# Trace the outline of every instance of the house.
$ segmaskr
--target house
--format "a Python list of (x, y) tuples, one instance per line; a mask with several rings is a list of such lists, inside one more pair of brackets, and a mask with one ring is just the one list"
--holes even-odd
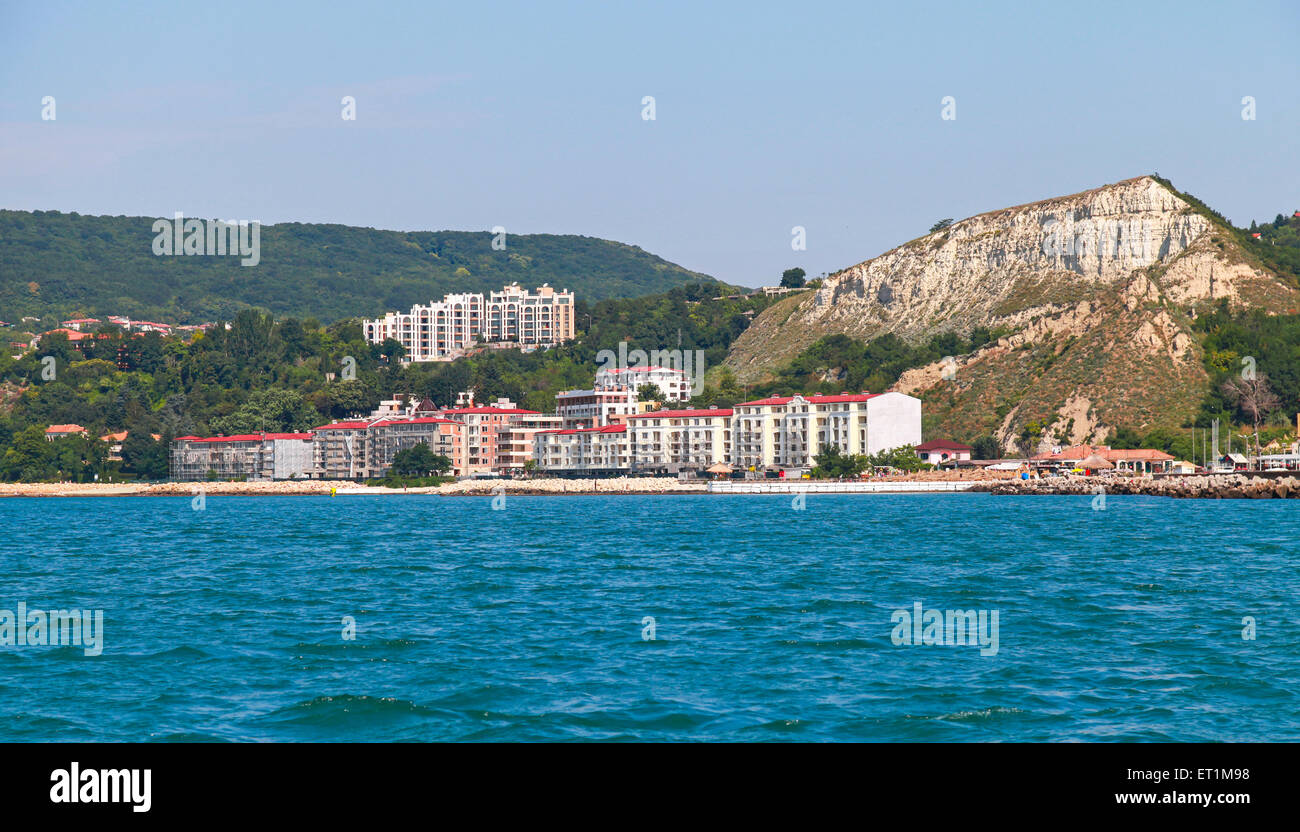
[(1225, 453), (1220, 458), (1221, 467), (1229, 469), (1233, 471), (1246, 471), (1250, 469), (1250, 464), (1249, 460), (1245, 455), (1238, 453)]
[(971, 460), (973, 447), (955, 441), (940, 439), (935, 439), (915, 446), (916, 453), (921, 460), (937, 466), (947, 463), (954, 463), (960, 460)]
[(83, 436), (87, 435), (87, 430), (82, 426), (75, 424), (59, 424), (47, 427), (45, 434), (46, 441), (53, 441), (56, 439), (79, 435)]
[(628, 425), (617, 424), (600, 427), (538, 431), (534, 436), (534, 453), (539, 470), (552, 474), (593, 476), (627, 473), (631, 464)]
[(205, 438), (190, 436), (177, 437), (171, 444), (169, 456), (169, 473), (173, 480), (196, 481), (207, 479), (210, 473), (217, 479), (279, 480), (310, 476), (313, 466), (312, 434), (308, 433), (259, 433)]
[[(108, 461), (122, 461), (121, 451), (128, 434), (127, 430), (118, 432), (110, 433), (100, 437), (101, 440), (109, 444), (109, 449), (107, 457)], [(159, 434), (150, 434), (154, 441), (158, 441), (161, 438)]]
[(1093, 446), (1084, 444), (1061, 449), (1031, 457), (1031, 464), (1036, 468), (1063, 468), (1069, 470), (1081, 467), (1081, 462), (1095, 455), (1114, 466), (1115, 471), (1142, 474), (1167, 472), (1175, 457), (1165, 452), (1153, 449), (1114, 449), (1104, 445)]

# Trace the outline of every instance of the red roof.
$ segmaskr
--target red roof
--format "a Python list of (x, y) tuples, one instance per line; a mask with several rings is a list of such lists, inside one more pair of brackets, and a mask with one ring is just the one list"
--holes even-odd
[(731, 417), (734, 410), (729, 409), (688, 409), (655, 411), (628, 416), (629, 419), (658, 418), (683, 418), (706, 417)]
[(57, 425), (50, 425), (45, 432), (46, 434), (57, 433), (76, 433), (80, 432), (84, 433), (86, 429), (80, 425), (74, 424), (59, 424)]
[(685, 375), (685, 371), (676, 369), (657, 366), (636, 366), (638, 367), (620, 368), (612, 368), (604, 371), (612, 373), (632, 373), (656, 371), (665, 371), (677, 373)]
[(535, 432), (538, 434), (548, 434), (567, 435), (583, 433), (621, 433), (626, 432), (627, 426), (622, 424), (599, 427), (550, 430), (544, 430)]
[(476, 407), (454, 408), (446, 409), (442, 411), (445, 414), (502, 414), (509, 415), (532, 414), (539, 414), (539, 411), (529, 410), (517, 408), (500, 408), (488, 406), (474, 406)]
[(244, 442), (268, 440), (308, 440), (313, 438), (311, 433), (266, 433), (264, 434), (245, 434), (204, 438), (190, 436), (178, 437), (177, 441), (203, 442), (208, 443), (237, 442)]
[(91, 334), (64, 328), (56, 328), (41, 334), (41, 338), (54, 333), (62, 333), (66, 335), (69, 341), (77, 341), (93, 337)]
[[(805, 400), (812, 404), (844, 403), (865, 401), (880, 394), (863, 393), (855, 394), (843, 393), (839, 394), (817, 395), (804, 396)], [(777, 396), (738, 404), (734, 407), (751, 406), (776, 406), (788, 404), (795, 396)]]
[(309, 429), (312, 431), (331, 430), (337, 429), (344, 430), (357, 430), (366, 429), (372, 423), (369, 421), (355, 421), (350, 421), (336, 422)]
[(1081, 445), (1063, 449), (1059, 454), (1050, 453), (1035, 455), (1030, 459), (1039, 460), (1049, 460), (1072, 461), (1083, 460), (1095, 453), (1105, 459), (1112, 462), (1128, 460), (1166, 461), (1175, 459), (1173, 455), (1154, 449), (1112, 449), (1107, 446), (1099, 446)]
[(950, 440), (936, 439), (915, 446), (915, 450), (922, 451), (938, 450), (971, 451), (973, 447)]

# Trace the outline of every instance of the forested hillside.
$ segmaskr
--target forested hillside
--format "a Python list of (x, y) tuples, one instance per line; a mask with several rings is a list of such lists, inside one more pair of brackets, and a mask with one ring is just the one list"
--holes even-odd
[(455, 291), (491, 292), (514, 280), (531, 289), (546, 282), (590, 300), (661, 293), (674, 286), (713, 281), (631, 245), (575, 235), (506, 235), (504, 250), (493, 250), (491, 232), (397, 232), (337, 225), (287, 223), (260, 228), (260, 263), (242, 267), (238, 256), (158, 256), (153, 253), (153, 218), (92, 216), (57, 212), (0, 210), (0, 319), (12, 321), (28, 316), (121, 315), (180, 324), (231, 318), (243, 308), (256, 307), (281, 315), (325, 321), (405, 309)]

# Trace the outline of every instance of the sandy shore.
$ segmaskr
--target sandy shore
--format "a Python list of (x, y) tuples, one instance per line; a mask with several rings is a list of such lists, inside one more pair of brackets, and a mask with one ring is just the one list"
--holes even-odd
[(596, 479), (467, 480), (436, 486), (406, 489), (366, 486), (350, 481), (206, 482), (142, 483), (0, 483), (0, 497), (181, 496), (192, 496), (200, 490), (207, 496), (261, 496), (330, 495), (332, 491), (338, 496), (428, 494), (455, 496), (598, 494), (614, 493), (633, 494), (704, 493), (706, 489), (704, 482), (682, 483), (674, 478), (630, 478)]

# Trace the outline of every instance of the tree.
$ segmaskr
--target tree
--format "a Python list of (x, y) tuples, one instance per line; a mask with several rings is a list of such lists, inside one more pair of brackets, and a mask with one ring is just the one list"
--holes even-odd
[(929, 233), (933, 233), (947, 228), (952, 225), (954, 220), (951, 218), (944, 218), (934, 223), (930, 228)]
[(1231, 379), (1223, 384), (1222, 390), (1226, 398), (1235, 405), (1240, 412), (1251, 420), (1255, 433), (1258, 433), (1260, 423), (1268, 413), (1276, 409), (1280, 403), (1280, 399), (1272, 390), (1266, 374), (1257, 373), (1248, 378), (1240, 376)]
[(652, 383), (648, 383), (640, 386), (637, 390), (638, 399), (644, 401), (664, 402), (667, 397), (657, 385)]
[(805, 277), (806, 273), (804, 269), (796, 267), (785, 270), (782, 275), (780, 286), (786, 288), (802, 288), (805, 284)]
[(300, 394), (291, 390), (272, 389), (256, 391), (230, 416), (214, 418), (210, 423), (214, 432), (231, 435), (261, 432), (295, 432), (304, 431), (320, 423), (320, 414)]
[(818, 454), (814, 458), (814, 467), (810, 475), (815, 478), (849, 478), (856, 477), (868, 467), (867, 456), (845, 454), (838, 446), (830, 444), (822, 447)]
[(1001, 459), (1004, 453), (1004, 449), (995, 437), (991, 435), (985, 435), (975, 439), (972, 443), (972, 458), (977, 459)]
[(132, 473), (147, 479), (165, 479), (168, 473), (167, 445), (161, 441), (154, 440), (145, 430), (129, 430), (123, 444), (121, 453), (124, 473)]
[(452, 469), (451, 460), (444, 455), (434, 454), (427, 443), (421, 442), (413, 446), (399, 451), (394, 456), (389, 475), (398, 476), (412, 476), (416, 477), (438, 475)]
[(887, 467), (909, 472), (934, 468), (931, 464), (923, 462), (917, 454), (913, 445), (904, 445), (894, 448), (881, 451), (866, 458), (872, 467)]

